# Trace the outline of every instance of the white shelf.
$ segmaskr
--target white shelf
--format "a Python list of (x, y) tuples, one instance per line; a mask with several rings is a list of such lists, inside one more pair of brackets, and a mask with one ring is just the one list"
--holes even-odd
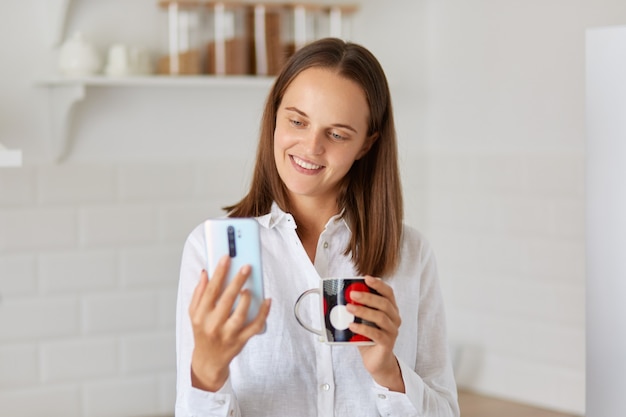
[(69, 130), (75, 105), (86, 98), (88, 88), (146, 87), (183, 88), (187, 87), (204, 88), (236, 87), (269, 89), (275, 78), (271, 77), (251, 76), (132, 76), (118, 77), (96, 76), (77, 78), (62, 77), (58, 76), (38, 81), (36, 85), (48, 90), (48, 95), (50, 119), (49, 141), (54, 161), (60, 162), (66, 157), (69, 150)]
[(260, 76), (216, 76), (210, 75), (188, 76), (151, 75), (147, 76), (92, 76), (88, 77), (74, 78), (59, 76), (41, 80), (35, 84), (45, 87), (56, 87), (75, 86), (79, 85), (85, 87), (187, 87), (258, 87), (269, 88), (276, 77)]
[(6, 149), (0, 142), (0, 167), (17, 167), (22, 165), (22, 150), (12, 150)]

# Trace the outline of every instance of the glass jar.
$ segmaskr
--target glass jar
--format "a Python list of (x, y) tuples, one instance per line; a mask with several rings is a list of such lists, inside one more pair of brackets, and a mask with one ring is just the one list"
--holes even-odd
[(353, 16), (357, 9), (357, 5), (350, 5), (345, 4), (341, 5), (337, 5), (325, 6), (322, 13), (319, 15), (318, 28), (318, 37), (333, 37), (345, 40), (347, 41), (352, 39), (352, 22)]
[(208, 10), (207, 19), (207, 27), (205, 43), (206, 47), (206, 59), (205, 72), (209, 74), (226, 75), (240, 75), (252, 73), (251, 62), (251, 54), (252, 40), (248, 22), (248, 17), (250, 6), (242, 3), (224, 2), (207, 2), (206, 6)]
[(285, 23), (286, 13), (286, 9), (284, 5), (275, 3), (254, 3), (251, 7), (248, 20), (251, 31), (253, 41), (252, 52), (253, 59), (252, 64), (252, 73), (260, 76), (277, 75), (289, 56), (285, 47), (285, 40), (283, 36), (283, 26)]
[(162, 0), (158, 5), (167, 12), (168, 32), (168, 54), (160, 58), (157, 65), (157, 73), (173, 75), (196, 75), (201, 73), (203, 56), (200, 47), (200, 41), (202, 30), (202, 17), (203, 9), (201, 1), (187, 0)]
[(286, 6), (288, 11), (283, 28), (283, 35), (289, 56), (305, 45), (324, 36), (320, 33), (320, 23), (323, 18), (324, 9), (323, 6), (312, 4), (293, 4)]

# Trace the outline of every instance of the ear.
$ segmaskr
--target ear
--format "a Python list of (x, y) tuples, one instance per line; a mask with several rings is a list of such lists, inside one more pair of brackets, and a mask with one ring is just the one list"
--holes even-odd
[(361, 149), (357, 155), (356, 160), (360, 159), (367, 154), (367, 153), (378, 138), (379, 137), (379, 133), (377, 132), (366, 138), (364, 143)]

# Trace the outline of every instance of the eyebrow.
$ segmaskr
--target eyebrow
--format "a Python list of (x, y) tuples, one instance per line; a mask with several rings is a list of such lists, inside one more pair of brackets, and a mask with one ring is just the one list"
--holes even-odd
[[(357, 130), (352, 127), (352, 126), (344, 124), (337, 123), (332, 125), (334, 127), (343, 128), (351, 131), (355, 133), (356, 134), (358, 134)], [(309, 117), (306, 113), (295, 107), (286, 107), (285, 110), (292, 111), (297, 113), (304, 117), (309, 118)]]

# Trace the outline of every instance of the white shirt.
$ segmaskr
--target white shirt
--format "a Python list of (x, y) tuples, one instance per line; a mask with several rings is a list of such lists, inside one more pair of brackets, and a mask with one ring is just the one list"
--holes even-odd
[[(400, 266), (394, 276), (385, 280), (393, 289), (402, 320), (394, 350), (401, 368), (406, 393), (393, 392), (377, 384), (365, 369), (357, 346), (330, 346), (319, 341), (318, 336), (305, 330), (297, 323), (293, 311), (295, 301), (305, 290), (319, 287), (319, 277), (347, 277), (357, 275), (350, 257), (343, 255), (351, 233), (346, 223), (338, 216), (331, 218), (320, 236), (314, 264), (310, 260), (299, 239), (294, 218), (274, 204), (270, 214), (259, 217), (265, 297), (273, 299), (265, 333), (253, 337), (231, 364), (229, 380), (218, 392), (210, 393), (191, 387), (190, 366), (194, 341), (188, 311), (192, 293), (207, 262), (204, 233), (201, 225), (191, 232), (185, 244), (182, 259), (177, 306), (177, 382), (176, 417), (214, 417), (222, 416), (265, 417), (398, 416), (459, 417), (456, 387), (447, 346), (444, 310), (433, 252), (428, 244), (418, 232), (408, 226), (404, 226)], [(312, 295), (299, 311), (314, 328), (321, 328), (317, 297)]]

